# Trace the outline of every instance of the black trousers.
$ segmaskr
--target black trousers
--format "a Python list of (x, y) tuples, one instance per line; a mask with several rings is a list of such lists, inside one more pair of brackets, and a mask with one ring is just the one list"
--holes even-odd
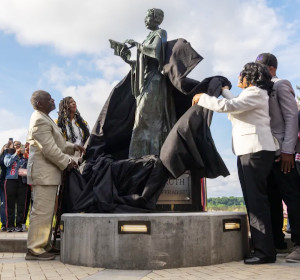
[[(5, 185), (6, 207), (6, 224), (8, 228), (11, 227), (22, 227), (22, 224), (24, 220), (25, 210), (25, 205), (27, 197), (28, 188), (27, 185), (22, 182), (22, 179), (19, 175), (18, 179), (10, 179), (6, 180)], [(17, 215), (15, 218), (15, 204), (17, 207)], [(16, 223), (15, 225), (15, 221), (16, 219)]]
[(239, 156), (237, 161), (239, 178), (241, 185), (247, 210), (250, 226), (251, 237), (253, 248), (257, 257), (266, 257), (275, 258), (275, 250), (272, 231), (270, 210), (267, 192), (267, 177), (271, 169), (274, 159), (275, 153), (270, 151), (260, 151), (258, 152)]
[(300, 176), (300, 162), (298, 161), (294, 163), (296, 164), (295, 165), (299, 176)]
[(274, 162), (269, 176), (268, 177), (268, 191), (269, 199), (271, 210), (272, 228), (274, 236), (274, 243), (277, 248), (281, 248), (284, 241), (284, 235), (282, 231), (283, 224), (283, 220), (282, 201), (283, 200), (287, 206), (288, 215), (291, 228), (291, 240), (295, 243), (300, 246), (300, 177), (296, 169), (296, 167), (292, 169), (293, 170), (285, 175), (281, 170), (281, 162)]
[(25, 205), (24, 217), (23, 224), (25, 224), (27, 219), (30, 203), (32, 206), (31, 192), (31, 188), (30, 186), (26, 184), (27, 188), (28, 188), (27, 191), (26, 199), (25, 204)]
[(0, 207), (0, 211), (1, 221), (2, 227), (6, 227), (6, 219), (5, 202), (5, 194), (4, 185), (4, 181), (1, 180), (0, 183), (0, 198), (1, 202)]

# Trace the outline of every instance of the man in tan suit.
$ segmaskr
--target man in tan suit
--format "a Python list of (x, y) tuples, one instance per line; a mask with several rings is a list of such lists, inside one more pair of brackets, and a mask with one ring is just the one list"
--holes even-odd
[(65, 141), (60, 129), (49, 116), (50, 112), (55, 109), (55, 104), (49, 93), (41, 90), (33, 92), (31, 99), (32, 106), (35, 110), (31, 117), (27, 141), (30, 143), (30, 150), (27, 171), (27, 182), (33, 186), (33, 202), (28, 233), (27, 247), (28, 251), (25, 258), (27, 260), (50, 260), (55, 258), (55, 255), (51, 253), (51, 232), (57, 188), (61, 183), (62, 170), (78, 167), (76, 163), (69, 155), (73, 155), (75, 151), (84, 152), (84, 148), (80, 146)]

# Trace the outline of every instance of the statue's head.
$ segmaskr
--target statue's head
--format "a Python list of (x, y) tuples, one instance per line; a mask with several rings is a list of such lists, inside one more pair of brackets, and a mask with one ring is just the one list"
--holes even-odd
[(164, 12), (160, 9), (153, 8), (148, 10), (145, 19), (145, 24), (148, 29), (153, 30), (157, 29), (158, 27), (162, 22), (164, 18)]

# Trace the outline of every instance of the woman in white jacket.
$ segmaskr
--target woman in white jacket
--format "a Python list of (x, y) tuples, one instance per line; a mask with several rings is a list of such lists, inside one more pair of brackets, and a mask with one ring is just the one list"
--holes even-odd
[(233, 152), (237, 157), (238, 172), (240, 181), (248, 214), (254, 252), (246, 256), (244, 260), (245, 264), (251, 264), (272, 263), (276, 261), (276, 257), (271, 225), (270, 211), (267, 193), (267, 187), (266, 180), (274, 160), (275, 152), (279, 147), (277, 142), (271, 133), (268, 101), (272, 88), (271, 77), (266, 67), (257, 63), (247, 63), (240, 74), (238, 82), (238, 86), (244, 90), (235, 98), (226, 86), (222, 91), (223, 99), (218, 99), (201, 93), (194, 96), (193, 101), (193, 105), (197, 104), (205, 108), (218, 112), (224, 112), (229, 113), (228, 117), (232, 123), (232, 146)]

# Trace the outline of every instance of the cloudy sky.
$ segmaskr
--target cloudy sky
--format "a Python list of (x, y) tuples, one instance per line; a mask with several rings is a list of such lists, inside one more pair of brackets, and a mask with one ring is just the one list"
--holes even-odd
[[(278, 76), (290, 80), (295, 88), (300, 84), (300, 0), (267, 1), (263, 0), (142, 0), (112, 0), (108, 1), (96, 0), (0, 0), (0, 146), (6, 143), (9, 137), (25, 141), (29, 119), (32, 112), (30, 97), (34, 90), (43, 89), (50, 92), (58, 104), (63, 97), (71, 96), (77, 101), (80, 112), (92, 127), (111, 89), (130, 70), (120, 58), (114, 56), (107, 39), (121, 41), (132, 38), (141, 43), (148, 33), (143, 21), (147, 9), (154, 7), (164, 9), (165, 19), (161, 27), (167, 30), (169, 40), (181, 37), (186, 39), (205, 58), (189, 76), (199, 80), (212, 75), (224, 75), (232, 81), (234, 94), (239, 94), (239, 90), (236, 86), (237, 76), (245, 63), (255, 60), (258, 53), (265, 52), (273, 52), (279, 59)], [(225, 114), (214, 114), (212, 131), (216, 145), (231, 173), (231, 177), (208, 180), (208, 196), (242, 196), (237, 176), (235, 156), (231, 153), (231, 125)], [(50, 114), (56, 119), (57, 110)]]

